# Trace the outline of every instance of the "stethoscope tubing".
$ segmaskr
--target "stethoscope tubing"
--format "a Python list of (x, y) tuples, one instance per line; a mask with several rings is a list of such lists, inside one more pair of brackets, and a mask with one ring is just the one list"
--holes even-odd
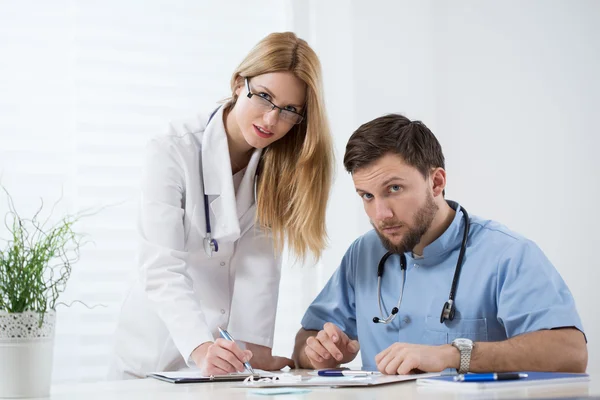
[[(456, 291), (466, 250), (470, 228), (469, 216), (465, 208), (461, 207), (462, 215), (465, 225), (462, 241), (450, 291), (448, 301), (444, 304), (440, 318), (440, 323), (444, 323), (447, 320), (453, 321), (456, 309), (455, 300)], [(398, 303), (384, 319), (381, 291), (381, 282), (384, 270), (385, 263), (390, 256), (395, 253), (387, 252), (382, 258), (379, 263), (377, 272), (378, 278), (377, 293), (380, 317), (374, 317), (372, 322), (376, 323), (389, 324), (395, 319), (401, 305), (406, 279), (406, 267), (407, 269), (406, 256), (400, 253), (400, 266), (402, 273), (402, 281)]]

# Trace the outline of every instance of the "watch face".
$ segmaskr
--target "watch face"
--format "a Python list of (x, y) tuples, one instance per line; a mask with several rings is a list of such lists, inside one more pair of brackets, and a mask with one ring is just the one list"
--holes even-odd
[(458, 338), (453, 341), (452, 344), (460, 348), (464, 347), (469, 348), (473, 346), (473, 342), (469, 339), (463, 338)]

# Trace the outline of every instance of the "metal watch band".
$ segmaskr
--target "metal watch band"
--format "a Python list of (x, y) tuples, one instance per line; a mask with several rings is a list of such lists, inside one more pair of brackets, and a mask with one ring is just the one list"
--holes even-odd
[(472, 349), (471, 346), (461, 346), (461, 348), (459, 348), (460, 356), (460, 367), (458, 372), (461, 374), (467, 373), (469, 371), (471, 356)]

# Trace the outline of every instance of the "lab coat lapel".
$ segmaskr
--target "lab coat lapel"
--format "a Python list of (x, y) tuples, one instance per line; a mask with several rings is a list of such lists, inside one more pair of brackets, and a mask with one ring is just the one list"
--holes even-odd
[[(237, 192), (236, 206), (237, 208), (237, 214), (241, 220), (241, 218), (255, 202), (255, 181), (256, 171), (261, 157), (262, 149), (255, 149), (247, 166), (244, 175)], [(244, 231), (243, 226), (241, 231)]]
[(212, 212), (211, 223), (213, 238), (228, 241), (234, 241), (240, 237), (240, 227), (238, 218), (235, 194), (233, 186), (231, 165), (227, 140), (223, 120), (223, 106), (214, 115), (204, 132), (202, 138), (202, 163), (203, 179), (205, 194), (212, 198), (216, 196), (210, 203), (210, 209)]

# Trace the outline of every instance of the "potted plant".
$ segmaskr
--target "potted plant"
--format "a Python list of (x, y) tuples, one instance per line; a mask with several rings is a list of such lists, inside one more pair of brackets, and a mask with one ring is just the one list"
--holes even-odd
[(11, 197), (5, 189), (8, 200), (8, 211), (4, 220), (9, 236), (0, 235), (0, 398), (17, 397), (49, 397), (51, 380), (57, 299), (64, 290), (71, 273), (72, 264), (78, 260), (81, 237), (73, 231), (73, 224), (77, 222), (79, 216), (64, 216), (56, 222), (50, 223), (51, 217), (40, 220), (43, 203), (32, 218), (28, 219), (21, 218), (16, 210)]

